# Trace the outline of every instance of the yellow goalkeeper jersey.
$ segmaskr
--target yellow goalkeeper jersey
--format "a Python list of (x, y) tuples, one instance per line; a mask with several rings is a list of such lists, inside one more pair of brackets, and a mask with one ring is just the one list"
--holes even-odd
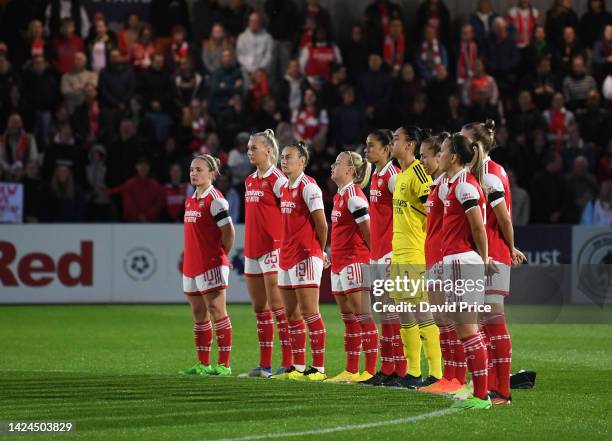
[(432, 182), (431, 178), (424, 170), (419, 160), (415, 160), (402, 172), (397, 177), (393, 194), (393, 234), (392, 249), (394, 259), (403, 256), (413, 256), (424, 262), (424, 248), (426, 233), (426, 222), (425, 203), (429, 194)]

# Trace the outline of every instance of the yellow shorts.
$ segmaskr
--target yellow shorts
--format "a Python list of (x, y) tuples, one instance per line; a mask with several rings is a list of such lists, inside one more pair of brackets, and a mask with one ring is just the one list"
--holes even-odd
[(415, 254), (397, 255), (394, 254), (391, 261), (390, 276), (391, 280), (396, 281), (399, 276), (399, 286), (396, 285), (396, 289), (390, 292), (390, 296), (397, 303), (404, 302), (417, 303), (429, 301), (425, 284), (426, 280), (426, 268), (424, 256), (421, 254)]

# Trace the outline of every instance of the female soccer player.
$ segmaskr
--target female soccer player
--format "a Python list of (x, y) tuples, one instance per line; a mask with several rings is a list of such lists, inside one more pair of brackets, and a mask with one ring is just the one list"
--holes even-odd
[[(487, 409), (491, 407), (487, 386), (487, 350), (478, 331), (478, 312), (473, 310), (458, 310), (463, 305), (482, 305), (484, 301), (485, 264), (489, 265), (487, 240), (483, 217), (483, 213), (486, 203), (481, 187), (482, 177), (482, 150), (478, 144), (459, 134), (454, 134), (443, 142), (440, 158), (439, 169), (447, 175), (449, 188), (444, 203), (444, 212), (442, 230), (442, 245), (444, 280), (447, 303), (456, 305), (458, 312), (449, 312), (449, 316), (455, 323), (457, 333), (462, 342), (467, 358), (468, 369), (472, 375), (473, 387), (473, 395), (463, 401), (458, 401), (452, 407), (465, 408)], [(452, 289), (446, 286), (447, 280), (453, 284)], [(470, 173), (467, 168), (467, 164), (472, 164)]]
[[(441, 284), (443, 272), (442, 257), (442, 225), (444, 210), (444, 201), (448, 188), (448, 180), (445, 173), (439, 169), (439, 156), (442, 144), (449, 134), (445, 132), (437, 136), (431, 137), (422, 142), (420, 151), (423, 168), (434, 180), (426, 203), (427, 225), (425, 245), (425, 254), (429, 295), (430, 303), (436, 305), (445, 305), (445, 298)], [(457, 391), (464, 386), (467, 367), (463, 347), (459, 341), (453, 323), (443, 311), (432, 314), (436, 323), (440, 330), (440, 344), (444, 366), (442, 378), (437, 382), (420, 390), (432, 393), (449, 393)]]
[[(322, 381), (327, 378), (324, 367), (326, 331), (319, 309), (319, 287), (323, 268), (331, 265), (324, 251), (327, 239), (327, 225), (321, 191), (314, 179), (303, 173), (309, 159), (309, 153), (305, 144), (298, 142), (286, 146), (281, 153), (281, 168), (289, 180), (281, 189), (282, 234), (278, 278), (278, 285), (281, 291), (289, 323), (290, 339), (293, 357), (293, 364), (289, 371), (273, 377), (280, 379)], [(305, 369), (305, 322), (308, 327), (310, 343), (313, 360), (311, 368)]]
[(485, 215), (489, 254), (499, 271), (488, 278), (485, 293), (485, 303), (491, 306), (491, 312), (481, 314), (481, 326), (487, 339), (487, 345), (489, 353), (489, 387), (494, 405), (511, 404), (510, 387), (510, 375), (512, 354), (511, 341), (505, 319), (504, 306), (504, 298), (509, 294), (511, 265), (519, 265), (525, 261), (525, 256), (514, 246), (514, 235), (511, 217), (512, 201), (508, 177), (503, 167), (489, 158), (489, 153), (495, 146), (495, 122), (489, 118), (485, 123), (471, 123), (464, 126), (461, 133), (472, 141), (480, 143), (486, 155), (484, 159), (484, 181), (487, 191), (487, 203)]
[[(390, 155), (390, 144), (394, 135), (390, 130), (382, 129), (371, 132), (366, 140), (365, 157), (376, 166), (372, 175), (370, 186), (370, 222), (371, 230), (370, 259), (372, 279), (385, 279), (389, 277), (389, 269), (392, 253), (393, 223), (393, 208), (392, 201), (395, 182), (400, 169), (394, 165)], [(377, 386), (396, 381), (406, 375), (407, 363), (400, 341), (400, 321), (398, 313), (379, 313), (381, 324), (380, 350), (382, 363), (380, 370), (370, 379), (362, 383)], [(380, 298), (372, 299), (387, 305), (390, 301), (388, 294), (384, 294)]]
[[(394, 134), (391, 149), (392, 156), (398, 160), (402, 170), (396, 181), (393, 196), (393, 205), (392, 278), (400, 277), (410, 283), (424, 284), (425, 266), (425, 257), (424, 252), (426, 217), (424, 205), (428, 197), (432, 180), (425, 172), (420, 161), (416, 158), (424, 133), (416, 127), (400, 127)], [(408, 374), (397, 381), (397, 386), (412, 388), (427, 386), (439, 380), (442, 376), (439, 331), (430, 312), (417, 309), (414, 313), (406, 311), (399, 315), (402, 322), (401, 336), (408, 365)], [(407, 302), (417, 305), (421, 302), (427, 302), (426, 294), (422, 287), (409, 292), (394, 291), (390, 296), (398, 302)], [(429, 364), (429, 377), (422, 381), (420, 363), (421, 341)]]
[(272, 374), (271, 368), (274, 336), (273, 316), (276, 321), (282, 356), (281, 367), (275, 374), (286, 372), (292, 364), (292, 358), (288, 326), (283, 303), (277, 283), (278, 255), (282, 225), (280, 209), (280, 189), (288, 180), (276, 166), (279, 154), (277, 142), (273, 131), (269, 129), (252, 135), (249, 141), (247, 154), (251, 163), (258, 169), (245, 180), (245, 274), (247, 286), (256, 317), (260, 352), (260, 365), (242, 376), (268, 378)]
[[(229, 265), (227, 256), (233, 244), (235, 236), (234, 228), (228, 211), (229, 205), (222, 195), (212, 184), (219, 171), (220, 160), (209, 155), (199, 155), (191, 161), (190, 174), (191, 185), (196, 188), (194, 194), (185, 201), (184, 233), (183, 290), (189, 301), (195, 323), (194, 328), (195, 342), (199, 363), (190, 369), (179, 373), (187, 375), (216, 375), (227, 376), (231, 375), (230, 356), (232, 341), (232, 328), (226, 307), (226, 288), (228, 287)], [(213, 319), (219, 353), (217, 366), (210, 366), (210, 349), (212, 337), (211, 315)]]
[[(335, 382), (355, 382), (369, 380), (375, 373), (378, 349), (378, 333), (376, 325), (369, 311), (369, 291), (370, 229), (368, 202), (361, 188), (368, 184), (370, 175), (370, 163), (364, 160), (358, 153), (346, 151), (339, 154), (331, 169), (331, 177), (338, 187), (338, 191), (334, 198), (332, 217), (331, 256), (331, 276), (332, 292), (339, 307), (345, 326), (344, 344), (347, 357), (346, 370), (326, 381)], [(362, 344), (366, 362), (364, 373), (359, 374), (359, 357)]]

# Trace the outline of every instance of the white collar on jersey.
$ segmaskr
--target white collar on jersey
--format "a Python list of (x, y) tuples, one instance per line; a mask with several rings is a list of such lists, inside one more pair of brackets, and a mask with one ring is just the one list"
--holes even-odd
[(462, 176), (468, 172), (468, 168), (466, 167), (465, 167), (454, 175), (449, 181), (449, 185), (450, 183), (452, 185), (458, 178)]
[[(207, 197), (214, 187), (212, 184), (204, 191), (204, 192), (199, 199), (203, 199), (203, 198)], [(192, 197), (195, 199), (198, 199), (197, 196), (197, 190), (196, 188)]]
[(432, 184), (432, 186), (436, 186), (446, 177), (446, 173), (443, 173), (435, 179)]
[(389, 168), (393, 166), (392, 160), (390, 160), (381, 170), (379, 173), (379, 175), (384, 175), (387, 171)]
[(290, 186), (289, 185), (289, 179), (287, 182), (288, 187), (291, 189), (296, 189), (299, 185), (301, 181), (305, 176), (304, 172), (302, 172), (297, 178), (294, 183)]
[(343, 196), (346, 191), (347, 191), (350, 186), (354, 184), (354, 182), (352, 181), (342, 187), (339, 187), (337, 193), (341, 196)]
[(485, 155), (484, 159), (483, 160), (483, 164), (485, 164), (490, 161), (491, 161), (491, 159), (489, 155)]
[[(273, 163), (265, 172), (262, 177), (262, 178), (266, 178), (270, 176), (272, 173), (275, 167), (275, 166)], [(258, 178), (258, 170), (256, 169), (254, 173), (251, 176), (254, 178)]]

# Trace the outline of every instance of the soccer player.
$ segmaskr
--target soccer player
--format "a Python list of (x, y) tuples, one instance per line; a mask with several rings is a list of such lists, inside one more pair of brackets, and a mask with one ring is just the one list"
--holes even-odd
[[(411, 280), (420, 284), (424, 283), (425, 267), (424, 249), (426, 222), (425, 203), (430, 192), (431, 178), (426, 174), (420, 161), (416, 158), (424, 133), (417, 127), (401, 127), (395, 131), (391, 148), (391, 155), (399, 161), (402, 172), (397, 176), (393, 196), (393, 229), (391, 274), (393, 279), (400, 278)], [(405, 355), (408, 361), (408, 372), (406, 376), (396, 380), (393, 386), (416, 388), (429, 385), (439, 380), (442, 375), (439, 331), (430, 312), (417, 309), (415, 313), (406, 311), (400, 314), (402, 324), (401, 335)], [(422, 302), (427, 302), (426, 294), (423, 289), (418, 288), (410, 292), (392, 291), (391, 296), (397, 302), (407, 302), (417, 305)], [(422, 380), (420, 363), (421, 341), (429, 366), (429, 375), (425, 381)]]
[[(327, 223), (325, 217), (321, 190), (313, 179), (303, 173), (309, 159), (309, 151), (303, 142), (286, 145), (281, 154), (281, 167), (288, 179), (281, 191), (282, 238), (281, 242), (278, 281), (289, 322), (290, 338), (293, 357), (293, 366), (288, 371), (272, 378), (302, 381), (322, 381), (326, 379), (324, 364), (326, 331), (319, 309), (319, 289), (323, 268), (331, 265), (324, 251), (327, 239)], [(305, 338), (307, 324), (313, 361), (309, 370), (305, 365)]]
[[(486, 203), (481, 187), (482, 177), (482, 149), (477, 143), (473, 143), (460, 134), (454, 134), (443, 142), (439, 164), (440, 170), (447, 175), (449, 188), (444, 203), (442, 235), (444, 282), (451, 281), (452, 287), (444, 286), (447, 303), (456, 304), (459, 312), (449, 312), (448, 316), (454, 320), (457, 333), (462, 342), (467, 358), (468, 369), (472, 375), (473, 387), (473, 395), (464, 400), (456, 402), (452, 407), (463, 408), (486, 409), (491, 408), (491, 400), (488, 395), (487, 382), (487, 351), (478, 329), (478, 312), (473, 310), (459, 310), (462, 304), (469, 305), (473, 304), (482, 305), (484, 301), (485, 264), (489, 267), (488, 247), (483, 213)], [(467, 168), (468, 164), (472, 164), (470, 173)]]
[[(331, 218), (332, 224), (331, 247), (331, 278), (332, 292), (339, 307), (345, 327), (344, 344), (347, 359), (345, 371), (326, 381), (342, 383), (350, 383), (368, 380), (375, 374), (378, 348), (378, 333), (376, 325), (369, 311), (369, 288), (370, 230), (368, 203), (362, 188), (368, 184), (371, 170), (370, 163), (362, 158), (358, 153), (346, 151), (339, 154), (331, 169), (331, 177), (338, 187), (338, 191), (335, 196)], [(364, 373), (359, 374), (359, 357), (362, 344), (366, 362)]]
[(464, 126), (461, 133), (472, 141), (480, 143), (486, 155), (484, 159), (484, 182), (487, 192), (487, 203), (485, 215), (489, 254), (499, 271), (488, 278), (485, 293), (485, 304), (490, 305), (491, 312), (481, 314), (481, 326), (486, 337), (489, 356), (489, 368), (488, 379), (493, 405), (511, 404), (510, 387), (510, 377), (512, 354), (511, 340), (506, 323), (504, 309), (504, 298), (509, 294), (511, 265), (519, 265), (525, 261), (525, 256), (514, 246), (514, 235), (511, 217), (512, 202), (509, 181), (504, 168), (489, 157), (489, 153), (495, 146), (495, 122), (489, 118), (485, 123), (471, 123)]
[[(439, 169), (439, 156), (442, 143), (450, 134), (445, 132), (440, 135), (428, 138), (422, 142), (420, 150), (421, 155), (420, 159), (424, 169), (434, 180), (426, 203), (427, 225), (425, 245), (425, 254), (430, 303), (436, 305), (445, 305), (445, 295), (440, 286), (436, 286), (434, 282), (443, 280), (442, 249), (442, 227), (444, 208), (444, 201), (448, 188), (448, 180), (445, 173)], [(433, 317), (440, 330), (440, 343), (442, 355), (444, 362), (443, 376), (439, 381), (419, 390), (431, 393), (450, 393), (459, 390), (464, 386), (467, 367), (463, 347), (458, 339), (454, 325), (444, 312), (434, 312)]]
[[(390, 145), (394, 132), (384, 129), (374, 131), (369, 134), (366, 141), (365, 154), (367, 160), (375, 165), (375, 169), (372, 174), (370, 186), (370, 224), (371, 228), (370, 261), (372, 278), (388, 278), (392, 252), (393, 224), (393, 208), (392, 201), (395, 182), (400, 169), (394, 165), (390, 153)], [(394, 381), (405, 376), (407, 371), (407, 363), (400, 341), (400, 319), (397, 313), (384, 312), (378, 315), (381, 322), (380, 352), (382, 361), (380, 370), (370, 379), (362, 383), (377, 386)], [(390, 300), (386, 292), (380, 299), (375, 299), (387, 305)]]
[[(226, 307), (226, 290), (228, 286), (229, 264), (227, 256), (233, 244), (235, 236), (234, 228), (228, 211), (229, 205), (222, 195), (212, 184), (219, 171), (220, 160), (209, 155), (199, 155), (192, 160), (190, 168), (191, 185), (197, 190), (185, 202), (184, 229), (183, 289), (190, 303), (195, 324), (194, 328), (196, 351), (200, 362), (190, 369), (179, 372), (185, 375), (212, 375), (227, 376), (231, 375), (230, 356), (232, 341), (232, 328)], [(210, 350), (213, 333), (210, 317), (214, 322), (218, 351), (218, 364), (213, 368), (210, 364)]]
[(249, 141), (247, 153), (250, 162), (257, 168), (255, 172), (247, 177), (245, 183), (245, 276), (248, 290), (256, 317), (260, 352), (259, 365), (242, 376), (267, 378), (273, 374), (271, 368), (274, 337), (274, 320), (275, 318), (282, 354), (281, 367), (274, 373), (279, 374), (286, 372), (292, 366), (292, 358), (287, 318), (277, 282), (278, 263), (282, 224), (280, 209), (280, 189), (288, 180), (276, 166), (279, 154), (277, 142), (273, 131), (269, 129), (252, 135)]

